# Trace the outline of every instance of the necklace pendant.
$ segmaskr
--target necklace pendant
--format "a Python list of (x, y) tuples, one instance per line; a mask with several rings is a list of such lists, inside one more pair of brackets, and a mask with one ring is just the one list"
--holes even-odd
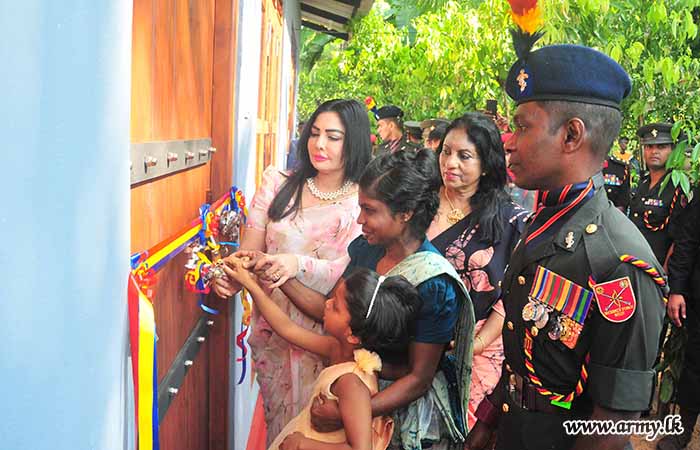
[(457, 223), (465, 217), (465, 214), (460, 210), (455, 208), (450, 211), (447, 215), (448, 220), (453, 224)]

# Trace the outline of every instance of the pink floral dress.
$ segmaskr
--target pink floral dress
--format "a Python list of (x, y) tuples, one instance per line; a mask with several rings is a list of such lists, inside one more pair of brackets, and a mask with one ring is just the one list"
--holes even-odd
[[(505, 225), (501, 239), (497, 242), (487, 242), (482, 236), (478, 224), (472, 225), (468, 216), (435, 237), (431, 242), (454, 267), (468, 290), (474, 306), (476, 323), (475, 328), (475, 335), (479, 333), (492, 311), (504, 317), (505, 312), (502, 300), (501, 283), (506, 265), (524, 227), (524, 220), (529, 212), (511, 203), (504, 203), (500, 209)], [(472, 428), (476, 421), (475, 413), (476, 409), (485, 396), (492, 392), (499, 380), (504, 356), (502, 337), (500, 335), (478, 355), (474, 355), (473, 359), (468, 410), (468, 428)]]
[[(300, 269), (297, 278), (306, 285), (325, 294), (335, 285), (349, 259), (346, 249), (349, 243), (362, 232), (356, 221), (359, 211), (357, 194), (339, 200), (305, 208), (277, 222), (270, 221), (267, 215), (270, 204), (286, 179), (288, 172), (281, 172), (273, 167), (268, 167), (263, 174), (263, 180), (250, 205), (247, 227), (265, 231), (266, 254), (290, 253), (297, 255)], [(253, 311), (252, 330), (249, 340), (257, 378), (263, 400), (267, 427), (267, 445), (271, 443), (287, 423), (299, 413), (309, 400), (314, 383), (324, 366), (318, 357), (290, 344), (274, 333), (265, 320)], [(322, 325), (300, 312), (278, 288), (271, 292), (271, 297), (294, 322), (317, 333), (322, 333)]]

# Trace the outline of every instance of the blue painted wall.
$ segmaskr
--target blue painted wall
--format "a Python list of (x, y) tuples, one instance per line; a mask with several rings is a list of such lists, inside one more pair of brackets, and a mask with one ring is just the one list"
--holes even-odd
[(132, 1), (116, 0), (81, 0), (0, 2), (0, 133), (2, 137), (0, 189), (3, 195), (0, 211), (0, 320), (0, 448), (16, 450), (133, 449), (132, 399), (129, 383), (126, 301), (129, 247), (129, 128)]

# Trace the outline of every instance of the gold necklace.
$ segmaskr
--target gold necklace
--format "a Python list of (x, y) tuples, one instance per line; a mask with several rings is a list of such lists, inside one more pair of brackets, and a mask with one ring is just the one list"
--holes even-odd
[(465, 213), (460, 209), (456, 208), (449, 197), (447, 192), (447, 188), (445, 186), (444, 191), (445, 197), (450, 205), (451, 211), (447, 215), (448, 220), (451, 224), (455, 224), (461, 220), (465, 217)]

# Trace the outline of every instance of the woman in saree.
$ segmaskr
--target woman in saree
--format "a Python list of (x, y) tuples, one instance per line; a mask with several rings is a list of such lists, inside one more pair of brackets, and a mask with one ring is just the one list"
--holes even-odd
[[(321, 324), (299, 311), (276, 285), (296, 274), (298, 266), (311, 267), (321, 262), (347, 257), (346, 246), (361, 233), (356, 221), (359, 211), (357, 203), (357, 181), (370, 159), (370, 127), (365, 107), (355, 100), (336, 99), (323, 102), (311, 116), (299, 139), (298, 162), (295, 171), (281, 171), (271, 166), (265, 170), (261, 184), (252, 201), (240, 249), (267, 253), (274, 256), (287, 254), (278, 260), (285, 263), (264, 280), (272, 283), (270, 297), (297, 324), (311, 331), (321, 332)], [(324, 366), (319, 357), (290, 344), (274, 333), (263, 317), (254, 312), (249, 342), (264, 406), (268, 446), (289, 421), (297, 415), (310, 399), (313, 384)], [(321, 268), (308, 273), (305, 282), (317, 289), (326, 291), (333, 287), (342, 273), (342, 268), (323, 264)], [(220, 297), (230, 297), (241, 287), (232, 280), (221, 278), (214, 281), (213, 288)]]
[[(372, 161), (359, 180), (359, 198), (360, 214), (358, 219), (363, 235), (355, 239), (348, 247), (349, 261), (345, 260), (345, 276), (357, 267), (364, 267), (385, 275), (402, 275), (417, 287), (423, 303), (414, 325), (414, 336), (407, 355), (380, 354), (384, 363), (380, 377), (391, 381), (383, 384), (383, 389), (371, 399), (374, 416), (393, 414), (396, 424), (393, 447), (408, 449), (461, 447), (466, 433), (466, 407), (468, 400), (472, 355), (474, 316), (472, 305), (464, 285), (453, 267), (426, 238), (426, 231), (438, 209), (440, 180), (434, 153), (429, 149), (418, 151), (400, 151), (383, 155)], [(322, 318), (326, 296), (307, 287), (297, 279), (291, 279), (282, 284), (282, 289), (301, 311), (318, 320)], [(312, 420), (317, 430), (328, 431), (339, 427), (339, 415), (336, 402), (317, 397), (312, 408)], [(251, 254), (240, 254), (256, 258), (250, 264), (263, 277), (272, 275), (280, 266), (278, 258)], [(455, 339), (454, 349), (448, 352), (449, 343)]]
[(501, 281), (511, 253), (521, 234), (527, 211), (514, 204), (506, 190), (506, 170), (504, 150), (497, 127), (489, 116), (478, 113), (468, 113), (449, 124), (442, 143), (437, 152), (442, 183), (438, 213), (427, 232), (428, 238), (455, 268), (468, 290), (473, 303), (476, 323), (468, 414), (469, 429), (476, 422), (475, 411), (484, 396), (491, 393), (499, 380), (504, 359), (503, 345), (501, 335), (505, 314), (502, 302)]

